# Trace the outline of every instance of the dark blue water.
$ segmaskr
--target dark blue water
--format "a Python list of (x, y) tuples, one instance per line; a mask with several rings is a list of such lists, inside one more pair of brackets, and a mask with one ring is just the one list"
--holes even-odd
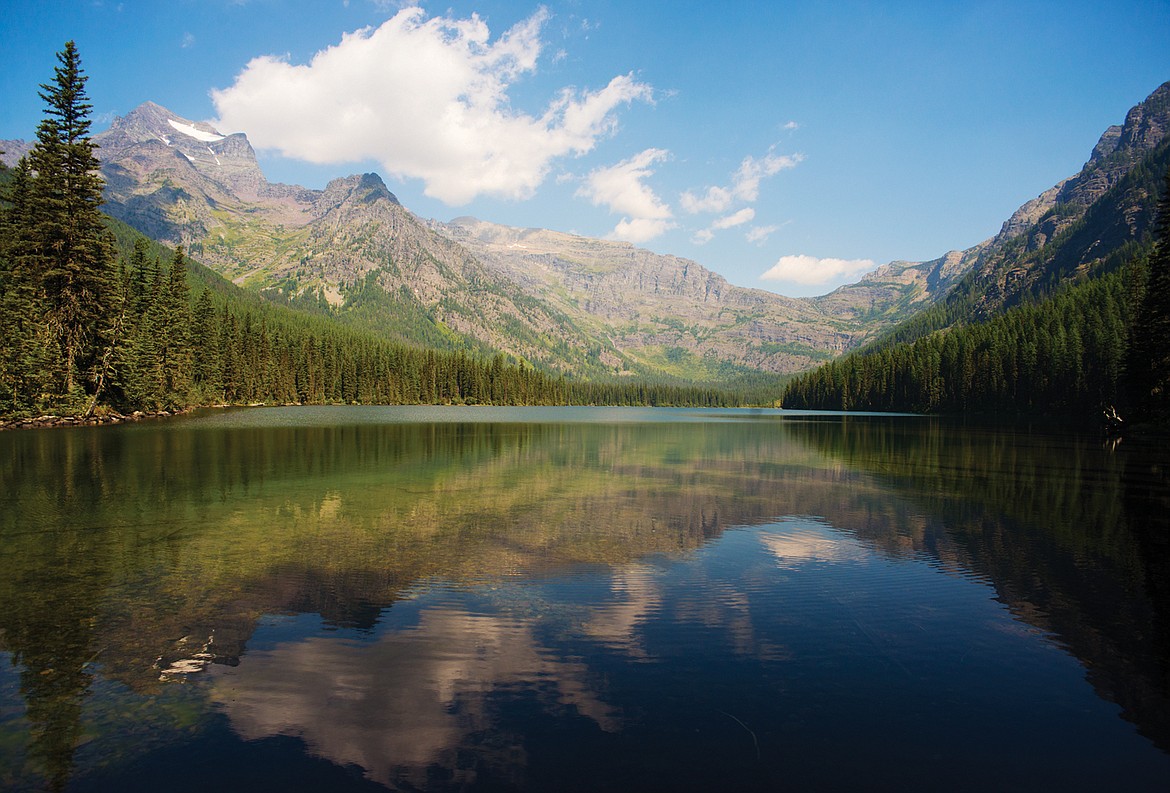
[(1167, 454), (1158, 445), (1108, 445), (1053, 430), (961, 428), (920, 417), (848, 417), (753, 411), (300, 408), (216, 412), (156, 425), (8, 433), (0, 436), (0, 788), (72, 790), (1163, 790), (1170, 777)]

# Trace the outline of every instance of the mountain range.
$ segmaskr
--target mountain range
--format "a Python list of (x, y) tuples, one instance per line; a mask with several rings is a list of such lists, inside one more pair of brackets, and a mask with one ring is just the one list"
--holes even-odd
[[(1144, 197), (1117, 190), (1150, 153), (1165, 145), (1170, 123), (1170, 82), (1103, 133), (1082, 170), (1020, 207), (991, 239), (927, 262), (892, 262), (820, 298), (794, 298), (737, 286), (695, 261), (650, 252), (626, 243), (586, 238), (550, 230), (510, 228), (469, 217), (445, 223), (420, 219), (403, 206), (375, 173), (334, 179), (322, 191), (267, 181), (245, 133), (226, 134), (147, 101), (95, 137), (106, 183), (106, 212), (159, 241), (186, 246), (190, 255), (232, 281), (272, 300), (320, 312), (407, 343), (486, 354), (500, 352), (550, 371), (594, 377), (624, 375), (699, 381), (726, 381), (756, 372), (780, 374), (801, 371), (874, 339), (966, 287), (972, 314), (993, 312), (1053, 277), (1070, 277), (1147, 232), (1151, 220)], [(1075, 255), (1067, 253), (1068, 239), (1093, 211), (1108, 213), (1113, 220), (1097, 239), (1086, 239)], [(5, 161), (12, 162), (28, 144), (4, 141)]]
[(540, 230), (520, 230), (464, 219), (447, 224), (422, 221), (403, 207), (375, 173), (335, 179), (321, 191), (267, 182), (244, 133), (228, 135), (147, 102), (96, 137), (107, 183), (107, 212), (158, 240), (186, 246), (191, 255), (238, 284), (256, 289), (272, 299), (319, 310), (411, 343), (505, 353), (549, 370), (588, 375), (636, 374), (713, 381), (749, 371), (793, 372), (848, 350), (905, 314), (911, 305), (939, 297), (948, 281), (943, 264), (891, 266), (828, 300), (797, 299), (735, 286), (696, 262), (654, 254), (630, 245)]

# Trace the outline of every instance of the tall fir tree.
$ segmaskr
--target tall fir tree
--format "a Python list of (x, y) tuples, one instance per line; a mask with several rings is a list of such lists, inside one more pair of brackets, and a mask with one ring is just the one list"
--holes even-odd
[(151, 290), (158, 270), (158, 261), (149, 257), (149, 243), (144, 236), (135, 237), (133, 248), (128, 266), (130, 281), (130, 299), (133, 313), (137, 317), (143, 317), (146, 313)]
[(220, 344), (216, 312), (210, 291), (205, 288), (201, 292), (192, 313), (191, 349), (192, 353), (192, 380), (201, 401), (219, 401), (222, 397), (222, 389), (219, 354)]
[(191, 320), (186, 260), (181, 245), (175, 250), (165, 283), (160, 292), (159, 298), (161, 306), (158, 343), (160, 372), (162, 376), (161, 389), (166, 405), (172, 407), (186, 404), (190, 382), (191, 357), (189, 343)]
[(90, 368), (96, 361), (98, 350), (108, 342), (116, 316), (113, 242), (100, 213), (103, 183), (93, 141), (89, 138), (91, 108), (84, 86), (89, 78), (83, 74), (76, 46), (70, 40), (57, 56), (60, 65), (55, 68), (54, 81), (41, 86), (46, 115), (37, 129), (37, 141), (29, 155), (33, 174), (30, 197), (37, 210), (29, 232), (36, 259), (47, 322), (56, 343), (58, 357), (54, 373), (57, 391), (65, 402), (74, 400), (83, 388), (94, 391), (94, 373)]

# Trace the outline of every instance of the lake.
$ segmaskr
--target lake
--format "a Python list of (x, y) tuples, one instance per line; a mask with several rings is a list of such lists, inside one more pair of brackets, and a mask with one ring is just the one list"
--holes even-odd
[(1116, 444), (1047, 427), (968, 427), (927, 417), (817, 414), (760, 410), (303, 407), (206, 411), (160, 423), (0, 433), (0, 789), (92, 791), (665, 790), (1165, 790), (1170, 776), (1170, 450), (1135, 438)]

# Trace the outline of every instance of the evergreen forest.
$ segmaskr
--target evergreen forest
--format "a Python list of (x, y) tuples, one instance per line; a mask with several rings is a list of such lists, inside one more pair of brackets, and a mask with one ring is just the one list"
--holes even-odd
[[(977, 312), (979, 275), (970, 273), (948, 298), (864, 348), (791, 380), (781, 401), (785, 408), (1006, 415), (1100, 416), (1104, 410), (1145, 422), (1165, 423), (1170, 416), (1170, 226), (1170, 171), (1164, 171), (1153, 231), (1138, 243), (1121, 245), (1087, 272), (1070, 277), (1058, 256), (1047, 262), (1034, 286), (993, 312)], [(1074, 240), (1095, 227), (1090, 214), (1064, 236)], [(1129, 180), (1148, 178), (1149, 168), (1135, 170)], [(1164, 163), (1167, 151), (1164, 145), (1154, 162)], [(1149, 195), (1158, 195), (1156, 178)]]

